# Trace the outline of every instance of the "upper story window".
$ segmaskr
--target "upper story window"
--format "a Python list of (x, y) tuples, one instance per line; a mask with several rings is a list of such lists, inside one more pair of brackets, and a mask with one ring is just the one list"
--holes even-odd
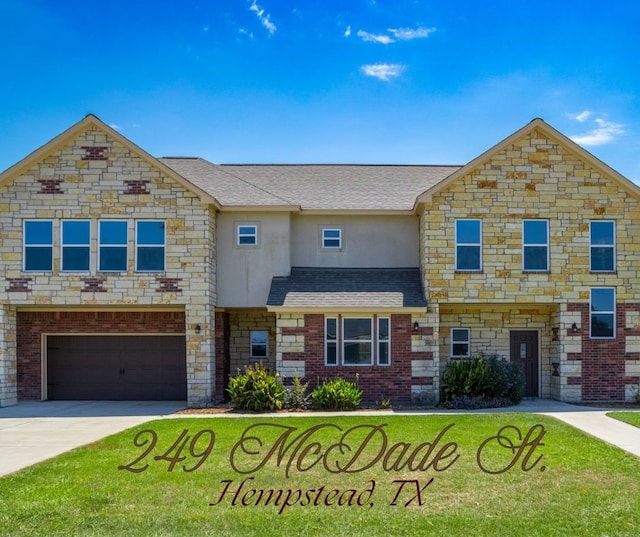
[(23, 258), (25, 271), (35, 271), (50, 272), (53, 268), (53, 221), (37, 220), (39, 221), (24, 221), (24, 253)]
[(451, 358), (468, 358), (470, 355), (470, 328), (452, 328), (451, 333)]
[(127, 238), (128, 226), (126, 221), (118, 221), (104, 220), (99, 222), (99, 255), (98, 270), (102, 272), (127, 272)]
[(70, 271), (77, 272), (88, 272), (90, 269), (90, 222), (83, 220), (69, 220), (62, 221), (61, 230), (61, 270), (66, 272)]
[(592, 288), (590, 299), (590, 338), (615, 338), (615, 332), (616, 316), (615, 309), (616, 307), (615, 288)]
[(594, 272), (612, 272), (616, 270), (615, 263), (615, 223), (612, 221), (590, 221), (590, 270)]
[(377, 360), (379, 365), (390, 365), (390, 319), (387, 317), (379, 317), (377, 320), (377, 327), (378, 351)]
[(256, 246), (258, 243), (258, 230), (256, 225), (241, 224), (237, 226), (237, 235), (236, 244), (239, 246)]
[(548, 220), (523, 220), (523, 271), (549, 271), (549, 243)]
[(342, 230), (338, 228), (323, 228), (322, 231), (322, 249), (342, 249)]
[(165, 223), (162, 221), (136, 221), (136, 271), (141, 272), (161, 272), (165, 270)]
[(455, 255), (456, 271), (480, 271), (482, 267), (482, 225), (481, 220), (473, 219), (456, 220), (455, 236), (456, 248)]
[(251, 331), (250, 336), (250, 354), (252, 358), (266, 358), (268, 355), (268, 331)]

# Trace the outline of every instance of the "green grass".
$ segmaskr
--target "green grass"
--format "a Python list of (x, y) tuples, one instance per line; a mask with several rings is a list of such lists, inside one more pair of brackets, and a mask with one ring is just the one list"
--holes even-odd
[(640, 428), (640, 412), (612, 412), (607, 414), (607, 416), (611, 417), (618, 420), (635, 426)]
[[(0, 535), (37, 535), (200, 536), (204, 535), (371, 536), (438, 536), (637, 535), (640, 524), (640, 460), (550, 418), (519, 414), (482, 415), (302, 417), (274, 419), (260, 418), (192, 418), (155, 421), (0, 479)], [(248, 427), (260, 423), (298, 427), (296, 434), (318, 424), (332, 423), (344, 431), (355, 426), (386, 424), (386, 449), (377, 435), (363, 450), (359, 460), (371, 462), (379, 452), (390, 453), (387, 466), (397, 459), (407, 443), (413, 451), (419, 443), (432, 441), (453, 422), (427, 460), (434, 465), (421, 471), (385, 469), (382, 458), (362, 472), (332, 473), (320, 464), (307, 468), (325, 448), (339, 441), (341, 433), (333, 428), (320, 429), (298, 453), (302, 461), (300, 470), (293, 464), (286, 478), (286, 456), (279, 466), (273, 456), (261, 469), (242, 476), (231, 467), (231, 451)], [(362, 505), (296, 505), (283, 509), (281, 505), (233, 505), (230, 496), (219, 501), (226, 480), (234, 480), (229, 488), (236, 490), (243, 479), (253, 476), (244, 489), (317, 490), (339, 489), (347, 500), (351, 488), (366, 497), (365, 489), (375, 480), (374, 494)], [(525, 462), (526, 449), (511, 469), (494, 475), (481, 471), (476, 457), (479, 447), (506, 425), (513, 425), (524, 435), (537, 424), (543, 425), (547, 434)], [(208, 458), (189, 456), (168, 471), (171, 461), (153, 459), (166, 451), (186, 428), (189, 438), (181, 455), (188, 455), (193, 435), (204, 430), (215, 431), (215, 443)], [(155, 431), (159, 440), (152, 453), (134, 467), (150, 466), (143, 472), (133, 473), (117, 467), (133, 462), (149, 444), (139, 448), (133, 444), (137, 433), (145, 428)], [(491, 441), (482, 453), (481, 464), (493, 470), (507, 466), (515, 452)], [(415, 493), (408, 483), (393, 503), (399, 484), (393, 480), (416, 480), (420, 482), (422, 506), (417, 498), (405, 505)], [(262, 427), (263, 453), (277, 440), (275, 427)], [(344, 439), (355, 450), (369, 430), (361, 426)], [(344, 463), (354, 452), (331, 450), (328, 469), (334, 470), (336, 458)], [(204, 432), (192, 447), (194, 456), (205, 452), (210, 435)], [(236, 466), (249, 469), (250, 458), (235, 458)], [(513, 428), (505, 432), (514, 444), (521, 444)], [(202, 459), (200, 468), (186, 473), (182, 466), (191, 467)], [(139, 436), (140, 441), (150, 438), (150, 433)], [(441, 459), (433, 464), (436, 453), (441, 452)], [(521, 470), (523, 460), (530, 471)], [(256, 500), (246, 495), (246, 504)]]

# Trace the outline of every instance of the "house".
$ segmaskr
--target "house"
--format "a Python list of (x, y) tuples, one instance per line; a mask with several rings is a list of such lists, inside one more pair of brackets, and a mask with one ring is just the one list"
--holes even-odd
[(258, 361), (290, 378), (296, 374), (312, 382), (339, 375), (358, 379), (367, 401), (436, 402), (440, 375), (447, 360), (494, 352), (521, 365), (528, 395), (571, 401), (626, 401), (636, 396), (640, 375), (640, 188), (538, 118), (464, 166), (216, 165), (199, 158), (155, 158), (91, 114), (0, 175), (0, 256), (5, 280), (0, 288), (0, 407), (22, 399), (187, 399), (190, 406), (207, 406), (223, 399), (228, 375)]

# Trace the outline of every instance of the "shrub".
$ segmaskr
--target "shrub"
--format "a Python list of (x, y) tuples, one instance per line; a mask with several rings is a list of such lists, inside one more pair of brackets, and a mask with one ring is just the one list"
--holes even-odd
[(312, 403), (311, 400), (311, 395), (308, 391), (308, 383), (302, 383), (301, 378), (294, 374), (292, 385), (288, 386), (285, 386), (284, 401), (284, 407), (288, 409), (300, 409), (304, 410), (310, 408)]
[(442, 377), (440, 397), (444, 407), (447, 403), (457, 401), (450, 408), (486, 408), (498, 406), (507, 406), (519, 403), (523, 395), (523, 380), (520, 374), (518, 365), (499, 358), (495, 355), (488, 357), (479, 356), (468, 360), (453, 361), (448, 363)]
[(362, 396), (362, 392), (356, 383), (339, 377), (335, 379), (324, 381), (314, 389), (311, 396), (314, 404), (317, 408), (332, 410), (350, 410), (358, 407)]
[(284, 402), (284, 388), (282, 384), (279, 380), (277, 374), (271, 374), (263, 365), (257, 364), (255, 367), (247, 366), (244, 373), (231, 378), (228, 389), (231, 401), (235, 408), (240, 410), (259, 411), (267, 411), (280, 410)]

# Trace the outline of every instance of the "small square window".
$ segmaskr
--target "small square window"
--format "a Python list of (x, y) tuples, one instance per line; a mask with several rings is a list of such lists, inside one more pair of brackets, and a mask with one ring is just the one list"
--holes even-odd
[(61, 232), (61, 270), (69, 272), (88, 272), (90, 268), (90, 222), (81, 220), (62, 221)]
[(141, 272), (161, 272), (165, 270), (165, 223), (162, 221), (136, 221), (136, 271)]
[(25, 271), (37, 271), (48, 272), (52, 271), (53, 263), (53, 221), (48, 221), (41, 220), (37, 221), (24, 221), (24, 241), (23, 239), (24, 252), (23, 258)]
[(456, 358), (466, 358), (470, 357), (470, 328), (453, 328), (451, 332), (451, 357)]
[(328, 229), (330, 228), (326, 228), (322, 230), (322, 249), (341, 249), (342, 245), (342, 241), (341, 237), (342, 233), (342, 230), (338, 228)]
[(257, 227), (256, 225), (237, 225), (237, 240), (236, 244), (239, 246), (255, 246), (258, 244)]
[(268, 331), (251, 331), (250, 338), (250, 354), (252, 358), (266, 358), (268, 355)]

